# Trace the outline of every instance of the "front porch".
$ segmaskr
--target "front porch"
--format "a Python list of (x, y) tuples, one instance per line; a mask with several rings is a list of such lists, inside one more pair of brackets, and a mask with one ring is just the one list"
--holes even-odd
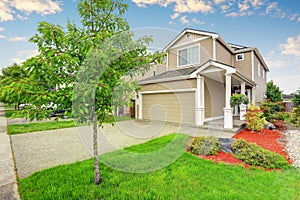
[[(197, 79), (195, 114), (196, 118), (196, 126), (205, 126), (205, 125), (207, 119), (205, 113), (207, 108), (205, 104), (205, 92), (204, 88), (206, 83), (206, 79), (210, 79), (220, 83), (224, 86), (223, 94), (224, 94), (223, 98), (222, 103), (224, 107), (222, 108), (223, 112), (223, 119), (215, 120), (209, 124), (214, 123), (219, 125), (222, 124), (224, 129), (234, 129), (237, 122), (237, 118), (234, 118), (233, 108), (230, 103), (231, 96), (236, 93), (240, 93), (248, 96), (250, 102), (255, 102), (255, 90), (256, 86), (255, 82), (249, 79), (243, 75), (234, 68), (230, 66), (214, 61), (210, 61), (205, 64), (192, 73), (191, 76)], [(240, 120), (244, 120), (243, 116), (246, 112), (246, 106), (243, 107), (240, 112)], [(216, 98), (215, 96), (211, 96), (210, 99)], [(235, 112), (235, 116), (239, 114), (238, 112)], [(218, 90), (216, 88), (212, 90)], [(222, 123), (219, 122), (222, 121)]]

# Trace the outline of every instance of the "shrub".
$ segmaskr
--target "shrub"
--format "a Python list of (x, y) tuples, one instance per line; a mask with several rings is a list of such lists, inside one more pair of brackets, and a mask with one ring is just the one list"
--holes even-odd
[(233, 106), (243, 104), (248, 104), (249, 102), (249, 101), (246, 95), (242, 94), (236, 94), (232, 96), (231, 96), (230, 100), (231, 106)]
[(284, 115), (283, 113), (284, 109), (283, 102), (272, 102), (268, 100), (265, 101), (260, 103), (260, 107), (263, 112), (263, 118), (264, 116), (266, 120), (272, 123), (279, 120), (283, 120), (284, 119), (283, 116)]
[(278, 120), (273, 122), (272, 122), (275, 126), (277, 130), (281, 131), (285, 131), (287, 128), (285, 125), (284, 120)]
[(259, 146), (254, 143), (248, 143), (243, 139), (239, 139), (234, 142), (233, 142), (231, 147), (235, 155), (235, 157), (252, 166), (258, 166), (263, 167), (267, 169), (273, 169), (277, 168), (286, 169), (292, 166), (289, 165), (289, 164), (282, 155), (273, 152), (265, 149), (263, 147)]
[(292, 123), (297, 126), (300, 126), (300, 106), (295, 108), (294, 108), (291, 113), (290, 119), (291, 123)]
[(259, 107), (260, 106), (256, 106), (252, 104), (247, 109), (247, 113), (245, 115), (247, 125), (250, 130), (255, 131), (260, 131), (265, 127), (263, 126), (267, 123), (264, 117), (262, 117), (262, 113), (263, 114)]
[(198, 155), (216, 155), (220, 149), (221, 145), (219, 141), (216, 137), (212, 136), (206, 136), (208, 137), (201, 136), (199, 137), (195, 137), (188, 146), (191, 152)]

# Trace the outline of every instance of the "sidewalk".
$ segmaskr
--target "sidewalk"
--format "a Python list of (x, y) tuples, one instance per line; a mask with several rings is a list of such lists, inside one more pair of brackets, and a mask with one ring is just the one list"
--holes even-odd
[(10, 138), (7, 134), (7, 121), (5, 117), (4, 116), (4, 108), (2, 103), (0, 103), (0, 199), (3, 200), (19, 200), (20, 198), (18, 192), (17, 186), (16, 175), (14, 168), (13, 154), (12, 153), (11, 147)]

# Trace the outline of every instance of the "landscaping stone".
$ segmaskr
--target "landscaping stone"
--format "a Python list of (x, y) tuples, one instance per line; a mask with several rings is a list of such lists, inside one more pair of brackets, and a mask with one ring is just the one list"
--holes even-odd
[(231, 144), (236, 140), (233, 138), (218, 138), (219, 142), (220, 140), (221, 146), (221, 151), (229, 153), (232, 153)]
[(265, 127), (263, 128), (270, 130), (275, 130), (276, 129), (275, 125), (269, 122), (263, 126)]
[(285, 140), (286, 151), (290, 158), (293, 163), (293, 166), (300, 168), (300, 130), (289, 130), (283, 133), (283, 135), (285, 136), (286, 142)]

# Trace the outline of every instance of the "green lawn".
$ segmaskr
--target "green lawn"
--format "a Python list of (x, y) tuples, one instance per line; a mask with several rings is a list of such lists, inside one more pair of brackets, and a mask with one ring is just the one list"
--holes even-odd
[[(175, 153), (183, 152), (182, 156), (168, 166), (158, 170), (146, 173), (131, 173), (120, 171), (103, 164), (100, 165), (102, 181), (98, 187), (93, 184), (93, 160), (88, 160), (68, 165), (60, 166), (38, 172), (24, 179), (19, 180), (19, 188), (21, 199), (89, 199), (181, 199), (265, 199), (300, 199), (300, 176), (299, 171), (295, 170), (291, 171), (278, 171), (268, 172), (257, 169), (252, 169), (248, 170), (242, 167), (222, 164), (215, 164), (210, 161), (200, 159), (188, 153), (184, 152), (184, 143), (188, 136), (180, 134), (167, 136), (153, 140), (144, 144), (126, 148), (127, 151), (138, 153), (148, 153), (160, 149), (171, 141), (175, 144), (166, 148), (162, 155), (156, 157), (158, 162), (154, 162), (145, 155), (138, 165), (143, 167), (147, 170), (151, 170), (151, 162), (153, 169), (161, 159), (166, 159)], [(120, 163), (125, 164), (124, 170), (128, 170), (127, 167), (133, 167), (135, 161), (131, 161), (130, 156), (124, 156), (124, 151), (116, 151), (99, 157), (101, 161), (109, 159), (110, 166)]]
[(15, 108), (13, 104), (4, 104), (5, 112), (5, 117), (8, 118), (15, 118), (22, 117), (18, 112), (18, 110), (14, 110)]
[[(10, 124), (7, 126), (8, 134), (12, 135), (17, 134), (34, 132), (39, 131), (50, 130), (66, 128), (75, 127), (76, 125), (74, 121), (72, 120), (60, 120), (60, 121), (40, 122), (33, 123), (19, 124)], [(132, 119), (129, 117), (116, 117), (116, 121), (124, 121)]]

